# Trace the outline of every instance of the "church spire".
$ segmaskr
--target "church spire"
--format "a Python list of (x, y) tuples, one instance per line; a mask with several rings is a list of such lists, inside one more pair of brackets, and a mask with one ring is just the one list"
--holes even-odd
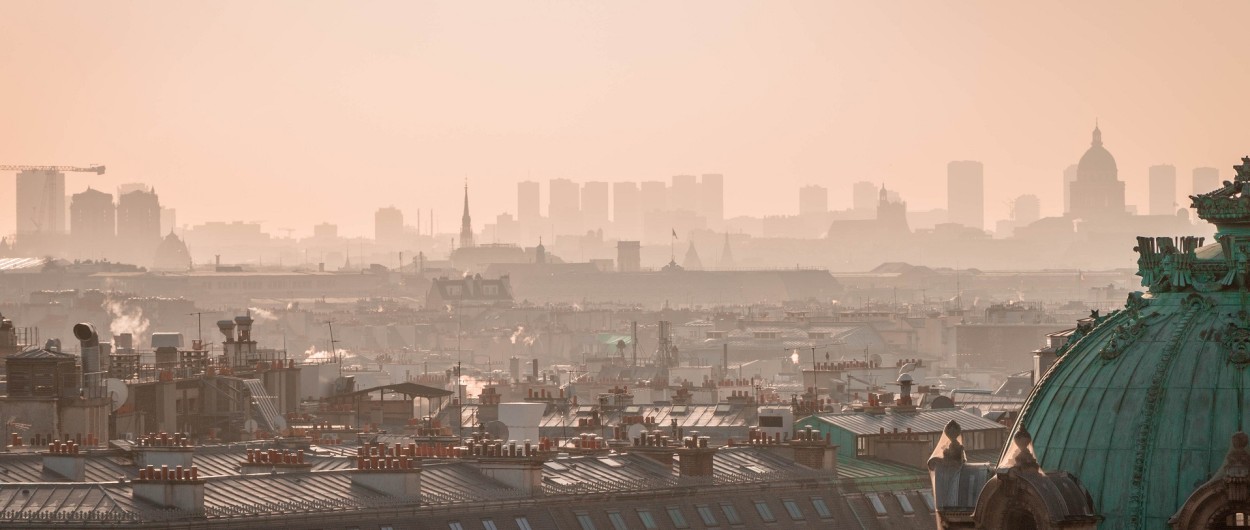
[(475, 246), (474, 241), (474, 237), (469, 210), (469, 201), (467, 179), (466, 180), (464, 190), (464, 206), (462, 218), (462, 225), (460, 233), (460, 247), (471, 247)]
[(1102, 134), (1099, 128), (1098, 123), (1096, 118), (1096, 124), (1092, 134), (1092, 139), (1091, 146), (1102, 146)]

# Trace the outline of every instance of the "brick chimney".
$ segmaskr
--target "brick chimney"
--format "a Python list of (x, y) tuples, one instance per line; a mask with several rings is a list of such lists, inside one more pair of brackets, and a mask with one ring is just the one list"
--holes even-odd
[(85, 455), (80, 453), (78, 444), (71, 442), (62, 442), (58, 440), (49, 444), (46, 452), (42, 454), (42, 465), (45, 472), (50, 471), (70, 481), (79, 482), (85, 480)]
[(247, 449), (247, 459), (239, 463), (240, 472), (244, 474), (269, 473), (286, 473), (311, 471), (312, 465), (305, 462), (304, 450), (287, 451), (272, 449), (267, 450), (255, 449)]
[(181, 433), (175, 433), (171, 435), (167, 433), (151, 433), (138, 439), (134, 448), (134, 461), (141, 468), (150, 466), (156, 468), (167, 466), (172, 469), (180, 467), (184, 469), (190, 469), (194, 462), (194, 449), (188, 436)]
[(204, 499), (205, 481), (198, 478), (198, 469), (193, 465), (189, 469), (179, 466), (172, 469), (167, 466), (156, 467), (149, 465), (140, 469), (138, 478), (131, 483), (134, 500), (150, 503), (165, 509), (174, 509), (197, 514), (202, 514), (204, 507)]
[(549, 455), (538, 446), (532, 445), (528, 440), (521, 444), (511, 441), (505, 444), (502, 440), (490, 440), (484, 432), (477, 432), (467, 442), (468, 456), (475, 457), (480, 471), (486, 476), (501, 482), (511, 488), (517, 489), (527, 494), (536, 492), (542, 485), (542, 468)]
[(657, 429), (650, 432), (643, 432), (632, 440), (633, 444), (629, 451), (648, 457), (667, 467), (671, 467), (674, 459), (674, 448), (670, 443), (670, 438), (661, 430)]
[(380, 444), (368, 444), (358, 449), (356, 468), (351, 474), (351, 484), (358, 486), (392, 497), (420, 498), (421, 489), (420, 462), (413, 454), (414, 450), (411, 446), (406, 449), (398, 445), (393, 448)]
[(837, 445), (831, 445), (828, 435), (822, 436), (820, 432), (814, 430), (810, 425), (796, 432), (796, 436), (790, 442), (793, 452), (793, 459), (795, 463), (814, 469), (831, 471), (836, 479), (837, 473), (836, 461)]
[(712, 477), (714, 469), (714, 460), (716, 449), (708, 446), (709, 437), (699, 436), (698, 432), (692, 431), (690, 436), (684, 437), (682, 446), (676, 449), (678, 460), (679, 477)]

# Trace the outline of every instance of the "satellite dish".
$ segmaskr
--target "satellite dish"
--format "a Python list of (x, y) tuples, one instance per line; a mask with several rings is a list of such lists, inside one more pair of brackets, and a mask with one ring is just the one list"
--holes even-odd
[(642, 434), (646, 431), (646, 427), (641, 424), (631, 424), (627, 429), (627, 438), (631, 440), (635, 438), (640, 438)]
[(485, 423), (485, 430), (493, 439), (502, 440), (508, 440), (509, 429), (502, 421), (494, 420)]
[(882, 364), (882, 358), (880, 354), (876, 354), (874, 353), (869, 357), (871, 362), (872, 362), (878, 365), (876, 366), (881, 366)]
[(908, 363), (903, 364), (899, 371), (899, 375), (903, 374), (910, 373), (914, 371), (916, 367), (915, 363), (908, 362)]
[(106, 393), (111, 402), (111, 411), (115, 412), (121, 408), (126, 402), (128, 398), (129, 392), (128, 386), (122, 380), (114, 378), (107, 378), (105, 381)]
[(245, 432), (252, 433), (256, 432), (258, 426), (257, 422), (253, 419), (246, 419), (243, 425), (243, 429)]

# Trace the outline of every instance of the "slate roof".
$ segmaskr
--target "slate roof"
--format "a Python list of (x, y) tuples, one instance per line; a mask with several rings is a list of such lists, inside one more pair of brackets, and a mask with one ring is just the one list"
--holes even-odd
[[(746, 528), (802, 528), (933, 528), (933, 516), (922, 487), (911, 483), (886, 491), (856, 482), (870, 478), (914, 478), (916, 471), (881, 463), (871, 472), (853, 472), (838, 482), (828, 472), (809, 469), (761, 448), (741, 446), (718, 449), (712, 477), (680, 477), (675, 466), (666, 466), (638, 453), (560, 457), (543, 464), (542, 495), (531, 496), (486, 476), (469, 460), (425, 460), (421, 474), (421, 499), (391, 497), (351, 483), (355, 457), (330, 455), (353, 452), (353, 446), (337, 446), (342, 451), (305, 453), (314, 465), (311, 472), (240, 475), (236, 466), (248, 449), (265, 445), (254, 443), (196, 447), (195, 461), (205, 481), (204, 510), (197, 525), (248, 527), (279, 517), (285, 527), (316, 523), (321, 528), (389, 526), (399, 529), (451, 528), (454, 521), (466, 530), (486, 529), (488, 521), (496, 530), (521, 529), (520, 518), (531, 528), (583, 530), (582, 516), (594, 522), (595, 529), (613, 529), (611, 514), (616, 514), (630, 528), (641, 527), (644, 512), (662, 529), (726, 527), (728, 508)], [(41, 454), (0, 453), (0, 491), (0, 527), (128, 525), (134, 527), (169, 525), (192, 515), (133, 500), (130, 481), (117, 481), (118, 472), (133, 478), (135, 467), (124, 449), (87, 452), (87, 483), (57, 483), (40, 472)]]
[(900, 432), (929, 433), (940, 432), (952, 420), (958, 421), (964, 432), (1005, 429), (1002, 425), (958, 409), (931, 409), (917, 411), (913, 413), (895, 413), (891, 411), (883, 414), (847, 413), (819, 414), (812, 418), (859, 435), (868, 435), (879, 434), (883, 428), (888, 434), (896, 429)]

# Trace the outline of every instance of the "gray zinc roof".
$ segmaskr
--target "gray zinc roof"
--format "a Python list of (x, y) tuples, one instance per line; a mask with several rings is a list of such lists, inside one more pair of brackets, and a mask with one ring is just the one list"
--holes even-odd
[(896, 413), (891, 411), (883, 414), (871, 414), (863, 412), (823, 414), (817, 415), (812, 418), (857, 435), (870, 435), (882, 432), (907, 432), (909, 428), (912, 433), (931, 433), (940, 432), (952, 420), (956, 420), (965, 432), (984, 430), (1006, 429), (1002, 425), (958, 409), (934, 409), (932, 410), (920, 410), (913, 413)]

